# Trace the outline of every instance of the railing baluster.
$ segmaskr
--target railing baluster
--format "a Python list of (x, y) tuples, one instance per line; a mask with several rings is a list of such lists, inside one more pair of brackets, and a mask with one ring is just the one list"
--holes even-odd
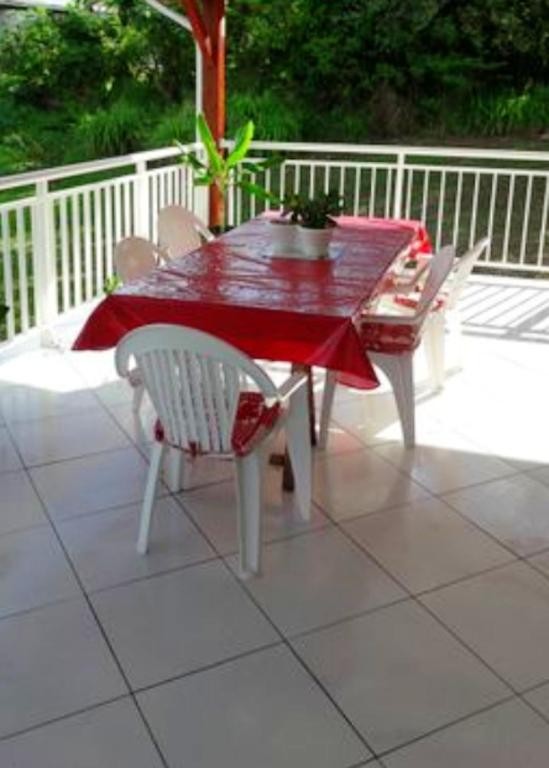
[(512, 214), (514, 198), (515, 180), (515, 174), (510, 174), (509, 188), (508, 193), (506, 218), (503, 247), (502, 259), (504, 263), (508, 263), (510, 234), (512, 223)]
[(490, 240), (485, 259), (490, 262), (493, 247), (494, 233), (494, 225), (495, 209), (497, 197), (497, 190), (499, 179), (499, 174), (495, 173), (492, 180), (489, 215), (488, 220), (488, 235)]
[(82, 302), (82, 282), (81, 259), (81, 237), (79, 209), (79, 194), (74, 192), (71, 196), (72, 244), (73, 268), (74, 302), (75, 306), (79, 306)]
[(375, 216), (376, 206), (376, 194), (377, 172), (375, 166), (371, 166), (370, 187), (370, 191), (369, 210), (368, 212), (370, 217)]
[(532, 192), (532, 175), (528, 175), (524, 208), (523, 221), (523, 225), (520, 250), (520, 263), (521, 265), (526, 263), (526, 250), (530, 217)]
[(70, 278), (69, 249), (69, 232), (67, 216), (67, 196), (63, 195), (59, 199), (60, 221), (60, 237), (61, 259), (62, 302), (62, 306), (64, 311), (68, 310), (71, 305)]
[(84, 246), (84, 260), (85, 296), (87, 302), (92, 298), (93, 288), (92, 260), (91, 247), (91, 223), (90, 200), (90, 195), (88, 191), (83, 192), (83, 205), (84, 215), (83, 224)]
[(549, 175), (546, 175), (545, 180), (545, 191), (542, 209), (541, 220), (541, 225), (539, 243), (537, 262), (539, 266), (543, 266), (544, 259), (545, 243), (546, 236), (547, 220), (549, 212)]
[(9, 211), (2, 210), (1, 218), (2, 238), (3, 271), (4, 281), (4, 298), (5, 304), (11, 308), (6, 317), (6, 327), (8, 339), (12, 339), (15, 334), (15, 320), (14, 301), (13, 278), (11, 248), (11, 236)]
[(427, 215), (428, 197), (430, 177), (430, 170), (425, 170), (423, 180), (422, 201), (421, 218), (422, 222), (426, 223)]
[(436, 249), (437, 251), (441, 248), (443, 219), (446, 185), (446, 171), (442, 171), (441, 174), (439, 190), (439, 195), (438, 216), (436, 232)]
[(358, 216), (360, 211), (360, 200), (361, 182), (362, 168), (358, 165), (355, 170), (355, 179), (354, 196), (353, 211), (353, 215)]
[(96, 294), (99, 295), (103, 292), (104, 275), (103, 244), (102, 215), (101, 198), (101, 188), (94, 190), (94, 204), (93, 209), (94, 213), (95, 257), (96, 290)]
[(105, 213), (105, 241), (107, 272), (107, 276), (112, 276), (113, 272), (113, 248), (114, 244), (113, 239), (113, 188), (110, 184), (105, 187), (104, 193)]
[(476, 172), (475, 176), (472, 205), (472, 212), (469, 236), (468, 247), (471, 248), (476, 240), (477, 217), (479, 193), (480, 181), (480, 174)]
[(463, 179), (463, 173), (459, 171), (456, 192), (454, 212), (454, 222), (452, 243), (456, 249), (458, 248), (460, 215), (462, 195)]
[(18, 294), (19, 302), (21, 332), (25, 332), (30, 328), (29, 315), (28, 288), (27, 271), (26, 245), (25, 226), (25, 212), (22, 206), (16, 209), (16, 229), (17, 245), (18, 267), (18, 280), (19, 290)]

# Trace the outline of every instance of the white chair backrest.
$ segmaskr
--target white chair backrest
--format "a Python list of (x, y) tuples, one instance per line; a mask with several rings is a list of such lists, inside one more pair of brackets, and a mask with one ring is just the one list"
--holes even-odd
[(445, 246), (440, 251), (433, 255), (427, 277), (419, 299), (415, 315), (415, 320), (420, 320), (425, 317), (434, 303), (452, 268), (455, 257), (455, 248), (452, 246)]
[(489, 248), (490, 242), (490, 237), (485, 237), (477, 242), (472, 248), (459, 258), (454, 268), (449, 289), (447, 306), (450, 310), (455, 308), (467, 281), (476, 263), (485, 249)]
[(201, 237), (209, 241), (214, 237), (195, 214), (179, 205), (170, 205), (160, 210), (158, 216), (158, 232), (159, 244), (168, 259), (172, 259), (183, 256), (200, 247), (202, 242)]
[(135, 359), (145, 387), (150, 397), (169, 443), (184, 449), (195, 449), (201, 452), (230, 453), (232, 433), (240, 395), (249, 380), (263, 395), (268, 405), (279, 400), (278, 392), (270, 377), (251, 359), (230, 345), (208, 334), (185, 327), (163, 324), (145, 326), (127, 334), (117, 346), (115, 360), (119, 376), (127, 377), (131, 357)]
[(117, 244), (114, 250), (114, 260), (115, 270), (117, 274), (124, 283), (142, 276), (151, 271), (157, 265), (156, 256), (156, 249), (153, 243), (144, 238), (132, 236), (124, 239)]

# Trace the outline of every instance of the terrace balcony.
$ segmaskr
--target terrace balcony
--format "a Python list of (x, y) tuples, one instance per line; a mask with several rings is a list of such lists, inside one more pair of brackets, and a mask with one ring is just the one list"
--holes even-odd
[[(339, 187), (353, 212), (424, 219), (436, 246), (451, 241), (461, 250), (478, 237), (492, 234), (492, 249), (466, 287), (461, 307), (464, 324), (463, 368), (449, 345), (446, 388), (433, 395), (419, 353), (417, 372), (417, 447), (403, 449), (392, 395), (386, 383), (371, 393), (338, 387), (328, 448), (314, 456), (314, 515), (307, 525), (294, 516), (291, 495), (281, 492), (281, 468), (267, 469), (263, 575), (242, 582), (235, 572), (236, 524), (231, 462), (197, 459), (188, 491), (172, 494), (164, 485), (149, 555), (136, 555), (135, 538), (152, 434), (153, 411), (147, 401), (139, 419), (132, 414), (130, 389), (116, 378), (111, 352), (71, 352), (70, 347), (112, 271), (112, 244), (131, 231), (154, 236), (156, 210), (173, 201), (205, 211), (185, 169), (173, 163), (172, 150), (0, 182), (7, 199), (0, 205), (0, 250), (5, 301), (12, 306), (0, 359), (0, 766), (163, 768), (230, 766), (350, 768), (366, 765), (398, 768), (546, 766), (549, 748), (549, 428), (547, 401), (549, 298), (547, 236), (549, 158), (427, 150), (380, 148), (283, 146), (287, 159), (278, 176), (262, 180), (276, 190)], [(251, 201), (234, 196), (228, 206), (233, 224), (258, 212)], [(259, 144), (257, 155), (280, 148)], [(314, 383), (321, 397), (321, 371)]]

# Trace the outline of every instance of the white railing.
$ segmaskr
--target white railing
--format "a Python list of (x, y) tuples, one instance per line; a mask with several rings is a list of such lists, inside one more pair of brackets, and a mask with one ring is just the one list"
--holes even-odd
[[(549, 273), (548, 221), (549, 205), (549, 152), (512, 152), (505, 150), (449, 149), (368, 145), (315, 145), (288, 143), (256, 142), (253, 147), (258, 158), (280, 152), (285, 159), (281, 167), (267, 172), (254, 180), (281, 197), (294, 192), (309, 196), (323, 190), (335, 189), (344, 197), (346, 213), (386, 217), (418, 219), (425, 222), (436, 249), (447, 243), (453, 243), (459, 253), (471, 246), (476, 240), (489, 234), (491, 246), (479, 267), (522, 273)], [(238, 190), (234, 190), (229, 203), (230, 223), (237, 223), (259, 209), (255, 201), (246, 201)]]
[[(493, 242), (480, 267), (524, 274), (549, 273), (548, 221), (549, 209), (549, 153), (361, 145), (254, 142), (252, 155), (262, 158), (280, 152), (284, 158), (283, 164), (260, 175), (256, 180), (280, 198), (295, 192), (309, 196), (323, 190), (337, 189), (344, 198), (346, 212), (373, 216), (415, 218), (425, 222), (436, 248), (451, 241), (460, 252), (484, 235), (490, 234)], [(123, 237), (132, 233), (155, 239), (157, 210), (170, 203), (182, 203), (207, 220), (207, 196), (203, 189), (194, 187), (191, 171), (178, 162), (178, 149), (170, 148), (48, 170), (0, 178), (0, 302), (12, 307), (4, 327), (0, 326), (0, 342), (35, 327), (47, 326), (58, 314), (102, 294), (105, 279), (111, 275), (113, 246)], [(261, 212), (265, 205), (233, 189), (227, 199), (228, 223), (233, 225)]]
[[(35, 327), (47, 326), (60, 313), (103, 294), (105, 280), (113, 274), (113, 247), (122, 238), (133, 233), (155, 239), (157, 211), (167, 204), (178, 203), (194, 209), (204, 200), (204, 195), (195, 194), (191, 170), (179, 163), (179, 152), (176, 148), (160, 150), (9, 177), (0, 178), (0, 302), (10, 307), (3, 330), (0, 325), (0, 342)], [(207, 218), (207, 210), (197, 211)]]

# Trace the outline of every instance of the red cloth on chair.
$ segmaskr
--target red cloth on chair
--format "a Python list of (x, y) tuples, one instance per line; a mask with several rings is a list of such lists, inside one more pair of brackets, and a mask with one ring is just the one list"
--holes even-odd
[[(257, 444), (272, 430), (281, 414), (280, 403), (276, 402), (272, 406), (268, 406), (262, 394), (258, 392), (242, 392), (240, 395), (234, 424), (231, 439), (232, 450), (236, 456), (243, 457), (251, 453)], [(159, 442), (166, 442), (173, 447), (181, 449), (181, 446), (170, 443), (166, 440), (165, 431), (163, 426), (158, 419), (155, 425), (155, 439)], [(197, 443), (191, 443), (188, 452), (195, 456), (202, 453)]]

